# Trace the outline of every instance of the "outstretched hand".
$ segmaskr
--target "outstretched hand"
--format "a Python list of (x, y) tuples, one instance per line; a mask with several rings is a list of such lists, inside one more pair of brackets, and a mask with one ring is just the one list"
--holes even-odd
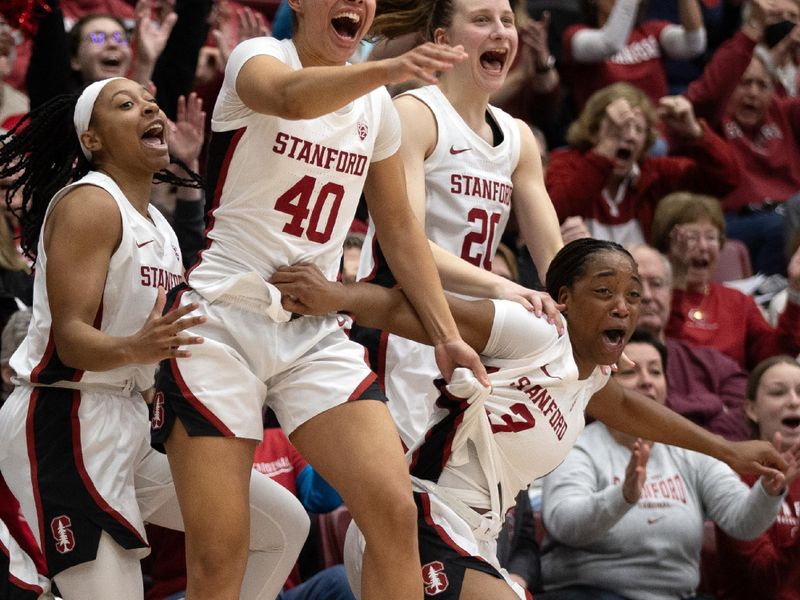
[(769, 442), (758, 440), (737, 442), (729, 442), (729, 449), (728, 456), (724, 458), (725, 462), (738, 473), (759, 475), (765, 478), (784, 478), (789, 469), (789, 465), (784, 457)]
[(174, 309), (162, 315), (166, 300), (166, 294), (163, 288), (159, 288), (157, 298), (153, 308), (142, 328), (130, 338), (130, 344), (131, 364), (152, 364), (168, 358), (186, 358), (191, 356), (191, 352), (181, 346), (194, 345), (203, 343), (203, 338), (198, 336), (182, 335), (181, 332), (206, 321), (206, 316), (184, 317), (199, 307), (194, 303)]
[[(780, 473), (762, 476), (762, 485), (769, 494), (775, 496), (779, 495), (800, 476), (800, 440), (799, 440), (787, 450), (781, 454), (788, 466), (785, 473)], [(782, 448), (782, 437), (780, 433), (776, 432), (773, 439), (773, 446), (777, 449)]]
[(445, 44), (436, 44), (427, 42), (399, 56), (382, 60), (386, 67), (387, 73), (387, 84), (393, 84), (416, 80), (429, 84), (435, 84), (438, 80), (437, 73), (452, 70), (453, 66), (467, 58), (462, 46), (453, 47)]

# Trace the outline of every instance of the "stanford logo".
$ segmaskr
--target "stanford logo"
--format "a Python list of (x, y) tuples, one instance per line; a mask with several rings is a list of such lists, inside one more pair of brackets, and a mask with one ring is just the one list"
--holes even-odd
[(57, 517), (52, 520), (50, 525), (52, 534), (55, 541), (55, 549), (61, 554), (65, 554), (72, 551), (75, 546), (75, 542), (73, 532), (71, 528), (71, 521), (68, 516), (63, 515)]
[(438, 561), (434, 561), (423, 565), (422, 570), (423, 580), (425, 588), (425, 596), (435, 596), (447, 590), (449, 586), (449, 581), (444, 571), (444, 564)]
[(365, 140), (368, 134), (368, 127), (366, 123), (360, 120), (357, 124), (357, 129), (359, 137), (361, 141)]
[(151, 425), (152, 429), (160, 429), (164, 423), (164, 393), (159, 391), (155, 395), (153, 399)]

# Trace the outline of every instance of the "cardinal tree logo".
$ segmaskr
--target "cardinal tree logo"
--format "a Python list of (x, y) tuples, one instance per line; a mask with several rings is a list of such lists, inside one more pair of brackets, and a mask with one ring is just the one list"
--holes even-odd
[(363, 121), (359, 121), (357, 124), (357, 129), (358, 135), (361, 141), (362, 141), (367, 137), (368, 133), (368, 128), (367, 124)]
[(160, 429), (164, 423), (164, 393), (159, 391), (154, 396), (152, 407), (152, 414), (151, 423), (152, 429)]
[(55, 541), (55, 549), (61, 554), (65, 554), (72, 551), (75, 546), (74, 534), (71, 528), (71, 521), (69, 517), (65, 515), (61, 515), (52, 519), (50, 526), (53, 537)]
[(426, 596), (432, 596), (437, 595), (448, 589), (449, 585), (449, 581), (444, 571), (444, 564), (438, 561), (433, 561), (422, 566), (422, 572)]

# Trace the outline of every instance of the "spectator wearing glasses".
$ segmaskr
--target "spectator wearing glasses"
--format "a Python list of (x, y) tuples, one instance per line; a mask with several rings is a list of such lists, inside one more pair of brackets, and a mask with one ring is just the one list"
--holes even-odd
[(788, 265), (789, 286), (787, 306), (774, 328), (766, 321), (752, 297), (712, 281), (720, 249), (725, 241), (725, 223), (719, 200), (708, 196), (682, 192), (671, 194), (661, 200), (654, 216), (652, 234), (653, 245), (669, 257), (673, 273), (672, 311), (666, 330), (666, 336), (679, 338), (696, 345), (713, 347), (728, 355), (745, 369), (750, 369), (763, 359), (778, 354), (797, 355), (800, 351), (800, 252), (795, 253)]
[(123, 20), (113, 14), (89, 13), (79, 18), (69, 32), (65, 31), (64, 19), (59, 0), (47, 0), (51, 10), (41, 18), (34, 40), (26, 82), (32, 109), (58, 94), (80, 91), (92, 82), (111, 77), (126, 76), (146, 86), (150, 80), (156, 86), (158, 100), (168, 117), (175, 121), (177, 97), (189, 94), (194, 77), (198, 54), (207, 34), (206, 18), (210, 10), (211, 0), (138, 0), (135, 10), (134, 31), (129, 33)]

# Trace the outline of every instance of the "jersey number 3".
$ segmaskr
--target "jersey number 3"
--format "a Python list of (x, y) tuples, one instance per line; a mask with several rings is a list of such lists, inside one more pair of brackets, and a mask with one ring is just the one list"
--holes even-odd
[[(279, 197), (276, 202), (275, 209), (291, 216), (291, 220), (283, 226), (282, 231), (296, 237), (305, 237), (310, 241), (322, 244), (330, 240), (344, 194), (344, 188), (339, 184), (332, 182), (328, 182), (321, 186), (312, 202), (317, 181), (314, 177), (306, 175)], [(320, 223), (323, 219), (323, 212), (327, 212), (324, 227), (320, 229)]]
[[(501, 416), (487, 412), (491, 425), (492, 433), (507, 432), (513, 433), (526, 430), (535, 427), (536, 422), (534, 417), (524, 403), (517, 403), (510, 406), (509, 409), (512, 414), (505, 414)], [(502, 421), (502, 424), (498, 423), (498, 419)]]

